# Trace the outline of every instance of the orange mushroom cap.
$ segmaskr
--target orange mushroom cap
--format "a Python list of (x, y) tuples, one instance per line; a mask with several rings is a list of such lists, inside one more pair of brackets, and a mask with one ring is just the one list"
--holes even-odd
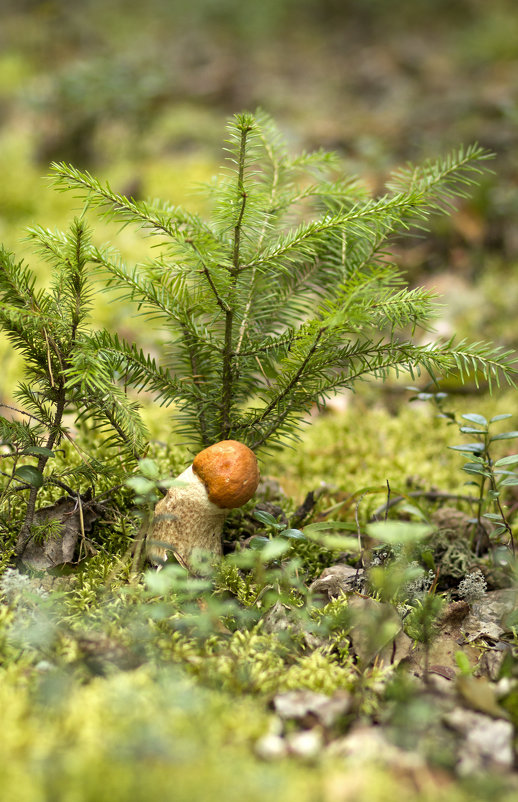
[(253, 451), (244, 444), (234, 440), (223, 440), (203, 450), (195, 457), (192, 467), (194, 472), (204, 483), (210, 501), (219, 507), (225, 509), (237, 508), (247, 502), (254, 494), (257, 488), (259, 480), (259, 471), (256, 457)]

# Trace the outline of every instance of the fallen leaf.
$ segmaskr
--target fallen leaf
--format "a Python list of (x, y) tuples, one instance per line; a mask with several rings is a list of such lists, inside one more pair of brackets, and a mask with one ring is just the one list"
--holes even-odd
[(448, 666), (435, 665), (431, 665), (428, 670), (428, 673), (435, 674), (443, 677), (449, 680), (455, 679), (456, 673), (454, 669)]
[[(78, 542), (81, 537), (91, 531), (94, 523), (102, 514), (101, 506), (87, 499), (83, 500), (81, 508), (77, 501), (68, 497), (62, 497), (52, 505), (39, 509), (34, 515), (34, 524), (40, 526), (54, 524), (52, 534), (43, 535), (41, 540), (32, 538), (28, 543), (21, 557), (22, 561), (26, 566), (38, 570), (47, 570), (60, 565), (73, 563)], [(54, 521), (59, 523), (59, 530), (56, 534)], [(89, 544), (90, 553), (95, 553), (95, 549)]]

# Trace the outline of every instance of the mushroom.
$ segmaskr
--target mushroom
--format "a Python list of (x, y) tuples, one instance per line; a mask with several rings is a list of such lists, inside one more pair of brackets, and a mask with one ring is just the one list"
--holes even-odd
[(192, 465), (177, 477), (178, 484), (173, 485), (155, 507), (155, 518), (147, 541), (147, 553), (152, 562), (162, 564), (167, 558), (167, 552), (172, 551), (182, 565), (191, 570), (194, 554), (203, 552), (218, 556), (222, 554), (221, 536), (225, 517), (230, 510), (243, 505), (254, 495), (259, 481), (259, 473), (256, 456), (246, 445), (234, 440), (223, 440), (201, 451), (194, 459)]

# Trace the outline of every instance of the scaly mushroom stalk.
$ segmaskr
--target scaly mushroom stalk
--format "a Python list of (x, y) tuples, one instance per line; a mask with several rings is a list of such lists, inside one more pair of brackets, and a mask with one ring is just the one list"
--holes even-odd
[(167, 558), (167, 552), (171, 550), (184, 566), (191, 570), (196, 553), (208, 553), (215, 557), (222, 556), (222, 542), (221, 538), (224, 521), (229, 511), (242, 505), (254, 495), (259, 481), (259, 471), (255, 454), (245, 445), (234, 440), (223, 440), (201, 451), (186, 470), (176, 478), (179, 484), (171, 487), (166, 496), (155, 506), (155, 518), (147, 541), (147, 554), (154, 563), (162, 564)]

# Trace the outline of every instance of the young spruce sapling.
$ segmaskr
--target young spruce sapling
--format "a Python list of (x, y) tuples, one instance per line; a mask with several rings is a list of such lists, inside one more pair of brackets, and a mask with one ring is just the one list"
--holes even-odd
[(295, 435), (305, 414), (338, 391), (351, 388), (364, 377), (386, 377), (391, 370), (482, 376), (490, 385), (504, 379), (512, 384), (516, 371), (514, 354), (489, 344), (431, 340), (417, 345), (408, 335), (417, 327), (427, 329), (435, 313), (435, 294), (422, 287), (410, 289), (390, 256), (390, 239), (412, 227), (423, 227), (432, 213), (451, 211), (454, 200), (465, 195), (490, 155), (478, 145), (456, 151), (445, 158), (395, 172), (383, 197), (371, 198), (362, 184), (340, 175), (336, 157), (322, 151), (291, 157), (273, 121), (262, 112), (237, 114), (229, 124), (228, 161), (209, 188), (213, 212), (210, 220), (165, 202), (138, 202), (116, 193), (89, 174), (66, 164), (52, 165), (57, 187), (76, 192), (103, 215), (145, 229), (158, 245), (144, 264), (126, 265), (112, 247), (95, 248), (91, 256), (106, 270), (108, 283), (169, 334), (159, 362), (113, 332), (99, 331), (94, 339), (100, 363), (125, 385), (150, 391), (161, 404), (178, 406), (180, 429), (195, 450), (227, 438), (242, 441), (254, 450), (284, 442)]

